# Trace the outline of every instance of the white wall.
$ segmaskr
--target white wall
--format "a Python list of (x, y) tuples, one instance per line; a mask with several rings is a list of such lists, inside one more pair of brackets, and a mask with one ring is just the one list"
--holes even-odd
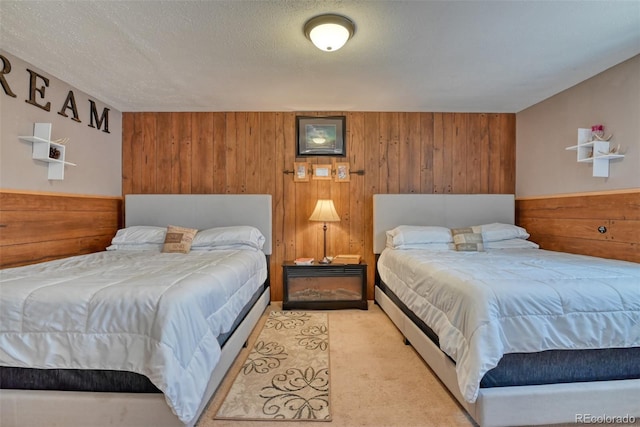
[[(0, 87), (0, 185), (2, 189), (113, 196), (121, 196), (122, 180), (122, 114), (87, 94), (0, 49), (0, 53), (10, 61), (11, 71), (4, 76), (11, 90), (17, 97), (8, 96)], [(32, 159), (32, 144), (19, 140), (17, 136), (32, 135), (34, 122), (52, 123), (51, 138), (56, 139), (66, 137), (70, 139), (66, 147), (66, 161), (77, 163), (77, 167), (66, 166), (63, 180), (47, 180), (47, 163)], [(25, 102), (30, 96), (30, 75), (27, 68), (49, 79), (49, 86), (44, 89), (44, 98), (37, 94), (36, 101), (41, 105), (51, 102), (50, 112)], [(104, 126), (100, 129), (90, 127), (90, 99), (95, 102), (99, 118), (105, 108), (109, 108), (109, 133), (103, 132)], [(81, 123), (71, 120), (72, 110), (66, 110), (67, 117), (58, 114), (65, 104), (69, 91), (73, 91)], [(43, 79), (37, 79), (37, 88), (44, 85)]]
[[(600, 74), (516, 114), (516, 193), (518, 197), (640, 188), (640, 54)], [(619, 145), (626, 158), (610, 161), (610, 174), (608, 178), (593, 177), (591, 163), (576, 163), (576, 151), (566, 151), (565, 147), (577, 144), (577, 128), (589, 128), (594, 124), (604, 124), (606, 134), (613, 134), (611, 145)]]

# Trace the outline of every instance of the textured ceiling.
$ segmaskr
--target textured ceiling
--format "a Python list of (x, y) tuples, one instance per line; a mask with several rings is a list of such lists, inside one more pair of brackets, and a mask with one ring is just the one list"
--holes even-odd
[[(289, 1), (285, 0), (153, 1), (0, 1), (0, 47), (121, 111), (419, 111), (517, 112), (640, 53), (640, 0), (586, 1), (363, 1)], [(329, 53), (318, 50), (304, 37), (302, 27), (310, 17), (329, 12), (345, 15), (356, 23), (356, 34), (341, 50)]]

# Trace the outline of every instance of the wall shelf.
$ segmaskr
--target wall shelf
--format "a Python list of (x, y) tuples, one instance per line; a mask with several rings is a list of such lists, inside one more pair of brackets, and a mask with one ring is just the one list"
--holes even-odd
[(609, 141), (591, 140), (591, 130), (584, 128), (578, 128), (578, 144), (573, 146), (566, 147), (566, 150), (573, 150), (577, 151), (577, 162), (582, 163), (593, 163), (593, 177), (609, 177), (609, 161), (615, 159), (624, 158), (623, 154), (610, 153), (610, 145)]
[[(65, 161), (66, 153), (66, 146), (62, 144), (57, 143), (50, 140), (51, 130), (51, 123), (34, 123), (34, 129), (33, 136), (19, 136), (18, 138), (24, 142), (28, 142), (32, 144), (32, 158), (44, 162), (48, 163), (48, 180), (64, 180), (64, 170), (65, 166), (76, 166), (76, 164)], [(51, 157), (52, 151), (59, 153), (57, 158)]]

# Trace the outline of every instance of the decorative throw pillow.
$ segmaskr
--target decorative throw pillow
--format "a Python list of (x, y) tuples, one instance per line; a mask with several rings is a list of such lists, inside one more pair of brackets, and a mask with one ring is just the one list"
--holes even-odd
[(465, 228), (457, 228), (451, 230), (456, 250), (459, 251), (484, 251), (483, 241), (482, 234), (478, 232), (471, 227)]
[(162, 252), (169, 253), (189, 253), (194, 237), (198, 230), (194, 229), (170, 225), (169, 224), (167, 231)]

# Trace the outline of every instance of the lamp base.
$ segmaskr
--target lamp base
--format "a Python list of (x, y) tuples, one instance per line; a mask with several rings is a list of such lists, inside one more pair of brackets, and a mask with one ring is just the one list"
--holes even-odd
[(330, 264), (331, 262), (332, 261), (325, 256), (322, 260), (318, 261), (319, 264)]

